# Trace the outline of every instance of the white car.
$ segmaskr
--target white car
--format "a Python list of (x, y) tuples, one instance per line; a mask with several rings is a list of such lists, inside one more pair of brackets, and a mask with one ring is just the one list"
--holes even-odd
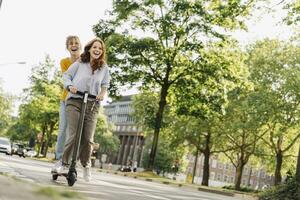
[(32, 148), (28, 148), (25, 150), (27, 150), (25, 154), (27, 157), (31, 157), (31, 158), (37, 155), (37, 152)]
[(0, 152), (5, 153), (8, 155), (11, 155), (11, 143), (9, 139), (4, 137), (0, 137)]

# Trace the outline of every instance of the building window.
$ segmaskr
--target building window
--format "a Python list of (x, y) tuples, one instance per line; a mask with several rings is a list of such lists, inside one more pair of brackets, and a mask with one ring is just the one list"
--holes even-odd
[(133, 122), (133, 117), (131, 116), (127, 116), (127, 120), (125, 121), (129, 122)]
[(210, 179), (214, 180), (215, 178), (215, 172), (211, 172), (210, 175)]
[(257, 170), (253, 170), (252, 173), (253, 178), (254, 177), (258, 175), (258, 171)]
[(108, 121), (111, 122), (112, 120), (112, 115), (108, 115)]
[(228, 178), (225, 174), (224, 176), (224, 182), (227, 182), (228, 180)]
[(230, 177), (230, 182), (233, 183), (234, 183), (234, 177)]
[(248, 173), (248, 169), (249, 168), (245, 167), (243, 173), (245, 174), (243, 175), (248, 175), (249, 171)]
[(217, 160), (213, 159), (212, 162), (212, 168), (217, 168)]
[(217, 176), (217, 180), (220, 181), (221, 179), (221, 174), (218, 173)]
[(244, 179), (242, 179), (242, 185), (246, 185), (246, 180)]
[(121, 123), (126, 122), (127, 118), (128, 115), (126, 114), (118, 114), (118, 118), (117, 122)]
[(218, 167), (219, 169), (223, 169), (222, 163), (218, 163)]
[(266, 174), (262, 169), (261, 173), (261, 177), (264, 178), (266, 177)]

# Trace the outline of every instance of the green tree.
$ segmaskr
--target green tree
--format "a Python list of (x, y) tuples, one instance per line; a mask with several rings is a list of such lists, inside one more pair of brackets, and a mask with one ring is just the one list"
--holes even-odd
[(251, 156), (253, 156), (256, 151), (258, 143), (267, 132), (261, 130), (261, 116), (256, 107), (256, 104), (254, 103), (255, 99), (252, 94), (253, 90), (250, 85), (238, 87), (228, 93), (229, 104), (226, 109), (226, 113), (221, 126), (227, 139), (223, 142), (224, 149), (228, 150), (223, 152), (226, 156), (234, 166), (236, 170), (235, 179), (235, 190), (241, 190), (241, 184), (243, 171), (245, 166), (248, 162)]
[(257, 104), (256, 107), (260, 110), (261, 114), (265, 118), (264, 127), (268, 133), (267, 137), (263, 138), (264, 142), (271, 149), (276, 161), (275, 174), (275, 184), (279, 184), (282, 178), (281, 171), (284, 158), (293, 150), (295, 144), (299, 139), (300, 136), (299, 129), (300, 120), (299, 122), (300, 111), (299, 107), (300, 101), (300, 71), (299, 67), (300, 59), (300, 48), (288, 42), (283, 42), (276, 40), (266, 40), (257, 42), (249, 50), (250, 56), (248, 62), (251, 76), (249, 77), (254, 84), (255, 90), (258, 94), (256, 100)]
[(283, 2), (285, 3), (284, 8), (288, 11), (288, 15), (286, 16), (284, 20), (286, 24), (291, 25), (297, 25), (299, 23), (300, 19), (300, 1), (298, 0), (295, 0), (291, 1)]
[(186, 126), (194, 126), (195, 128), (188, 127), (191, 132), (183, 131), (181, 134), (185, 136), (187, 141), (196, 148), (196, 155), (203, 152), (204, 158), (202, 185), (208, 186), (209, 176), (209, 165), (210, 155), (218, 152), (221, 150), (214, 147), (218, 146), (218, 141), (225, 140), (222, 137), (222, 133), (218, 127), (225, 111), (226, 106), (228, 102), (227, 97), (227, 93), (235, 87), (236, 83), (245, 81), (247, 72), (244, 62), (246, 57), (243, 52), (239, 49), (236, 43), (232, 41), (224, 41), (211, 43), (208, 46), (202, 50), (203, 61), (189, 70), (194, 73), (185, 79), (178, 82), (177, 87), (171, 89), (174, 101), (172, 104), (178, 114), (187, 117), (187, 120), (197, 121)]
[[(163, 138), (158, 145), (157, 158), (155, 161), (153, 166), (154, 168), (163, 172), (172, 172), (172, 166), (177, 162), (182, 168), (184, 165), (183, 156), (185, 152), (185, 148), (178, 142), (177, 133), (175, 134), (171, 124), (175, 123), (177, 120), (175, 115), (170, 112), (170, 107), (168, 104), (162, 123), (162, 132)], [(155, 127), (155, 114), (158, 109), (159, 94), (145, 90), (139, 94), (134, 97), (133, 106), (133, 116), (138, 126), (142, 127), (144, 135), (146, 136), (146, 143), (143, 158), (143, 166), (147, 166), (150, 158), (149, 151), (151, 148), (151, 133)]]
[(25, 89), (26, 95), (24, 98), (24, 103), (20, 107), (20, 122), (29, 127), (30, 132), (37, 130), (42, 133), (42, 139), (39, 144), (38, 151), (38, 156), (41, 152), (45, 158), (49, 146), (52, 146), (54, 137), (53, 132), (57, 129), (59, 113), (59, 98), (61, 90), (61, 86), (60, 79), (58, 73), (55, 68), (53, 59), (52, 61), (49, 56), (46, 56), (44, 62), (40, 64), (33, 68), (30, 78), (31, 84), (29, 88)]
[[(295, 25), (296, 27), (299, 23), (300, 19), (300, 1), (298, 0), (294, 0), (286, 5), (286, 8), (288, 11), (289, 12), (287, 18), (286, 16), (285, 22), (290, 25)], [(299, 150), (297, 163), (296, 170), (296, 180), (299, 185), (300, 183), (300, 144), (299, 146)]]
[(0, 86), (0, 123), (0, 135), (5, 135), (7, 130), (7, 128), (12, 120), (12, 109), (13, 97), (8, 95), (9, 94), (5, 94), (1, 86), (0, 84)]
[(32, 133), (32, 131), (28, 125), (29, 124), (23, 123), (18, 119), (16, 119), (16, 123), (12, 124), (9, 128), (7, 132), (7, 135), (10, 137), (11, 141), (27, 141), (31, 138), (29, 137), (34, 137), (35, 139), (35, 135), (31, 135)]
[[(175, 163), (179, 164), (179, 170), (178, 168), (179, 171), (181, 167), (183, 163), (183, 162), (182, 158), (185, 153), (185, 149), (181, 146), (173, 146), (172, 141), (169, 137), (168, 133), (164, 133), (164, 128), (161, 133), (161, 139), (158, 144), (157, 156), (154, 163), (154, 168), (157, 172), (158, 173), (162, 173), (164, 176), (164, 173), (171, 173), (169, 172), (177, 173), (177, 171), (174, 171), (174, 167)], [(151, 148), (151, 144), (149, 139), (148, 139), (145, 146), (144, 150), (143, 161), (143, 166), (147, 166), (148, 162), (149, 162), (150, 156), (149, 152)]]
[[(97, 122), (97, 124), (95, 134), (95, 142), (99, 144), (99, 148), (98, 153), (99, 151), (100, 155), (104, 154), (108, 155), (108, 157), (107, 162), (111, 162), (115, 155), (118, 151), (120, 145), (120, 141), (119, 138), (112, 133), (113, 128), (112, 124), (108, 123), (106, 117), (103, 113), (103, 111), (101, 108)], [(101, 159), (100, 160), (102, 163)]]
[[(202, 62), (202, 56), (200, 51), (206, 43), (208, 39), (215, 40), (225, 39), (225, 30), (243, 27), (243, 16), (248, 15), (255, 1), (255, 0), (200, 1), (176, 0), (153, 0), (139, 1), (118, 0), (113, 2), (113, 9), (109, 20), (102, 20), (93, 28), (96, 35), (105, 40), (108, 47), (108, 61), (114, 69), (112, 73), (112, 88), (117, 88), (127, 83), (133, 85), (140, 82), (144, 87), (150, 88), (154, 91), (159, 91), (159, 98), (158, 109), (155, 116), (155, 127), (153, 136), (153, 140), (148, 167), (153, 167), (163, 115), (167, 102), (169, 91), (179, 81), (186, 78), (192, 68)], [(143, 35), (139, 38), (136, 33)]]

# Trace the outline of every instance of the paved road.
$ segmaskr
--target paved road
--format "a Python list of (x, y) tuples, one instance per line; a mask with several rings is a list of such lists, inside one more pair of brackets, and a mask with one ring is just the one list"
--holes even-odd
[(59, 176), (57, 181), (52, 181), (52, 177), (50, 173), (51, 163), (34, 160), (27, 158), (20, 158), (16, 156), (7, 156), (3, 154), (0, 154), (0, 173), (2, 172), (8, 173), (28, 181), (38, 183), (39, 185), (63, 188), (67, 190), (74, 190), (91, 200), (97, 199), (106, 200), (185, 200), (238, 200), (238, 198), (224, 196), (216, 194), (197, 191), (195, 189), (185, 188), (181, 188), (174, 186), (157, 183), (149, 182), (132, 178), (109, 174), (98, 172), (94, 168), (92, 174), (93, 180), (87, 183), (82, 178), (82, 170), (78, 168), (78, 180), (73, 187), (69, 187), (65, 178)]

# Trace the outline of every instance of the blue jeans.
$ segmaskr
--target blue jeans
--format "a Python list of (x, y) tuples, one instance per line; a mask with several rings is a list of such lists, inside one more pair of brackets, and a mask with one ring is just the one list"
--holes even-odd
[(60, 104), (60, 108), (59, 125), (59, 132), (58, 134), (56, 147), (55, 152), (55, 159), (61, 159), (62, 157), (63, 152), (66, 139), (67, 135), (67, 127), (66, 110), (66, 103), (65, 101), (61, 101)]

